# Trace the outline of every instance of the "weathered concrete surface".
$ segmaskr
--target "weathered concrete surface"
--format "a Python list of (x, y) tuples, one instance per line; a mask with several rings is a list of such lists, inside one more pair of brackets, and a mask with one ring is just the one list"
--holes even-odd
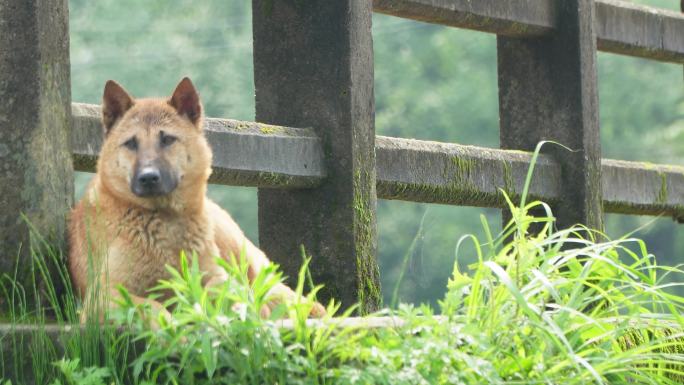
[(426, 22), (476, 30), (508, 36), (522, 37), (539, 35), (548, 33), (554, 28), (555, 10), (553, 2), (549, 0), (479, 0), (475, 1), (469, 0), (373, 0), (374, 11), (380, 13)]
[(260, 245), (270, 257), (282, 265), (287, 275), (295, 278), (302, 261), (301, 244), (312, 257), (311, 270), (315, 282), (326, 284), (321, 299), (336, 298), (345, 306), (361, 302), (363, 313), (376, 309), (380, 302), (379, 272), (376, 257), (376, 194), (373, 74), (373, 53), (371, 29), (372, 5), (368, 1), (346, 0), (307, 2), (285, 0), (253, 0), (254, 61), (257, 120), (272, 124), (313, 128), (321, 139), (327, 177), (319, 187), (307, 190), (288, 191), (268, 189), (259, 189), (259, 223)]
[(83, 171), (94, 172), (96, 167), (98, 155), (101, 149), (104, 135), (101, 118), (101, 106), (81, 103), (74, 103), (71, 105), (73, 130), (71, 130), (72, 140), (72, 148), (73, 166), (76, 171)]
[(27, 259), (30, 246), (36, 246), (36, 238), (31, 236), (28, 225), (20, 218), (23, 213), (41, 235), (47, 237), (56, 245), (63, 245), (66, 216), (73, 200), (73, 175), (70, 151), (70, 75), (67, 0), (3, 0), (0, 4), (0, 97), (0, 206), (0, 274), (13, 272), (18, 251), (21, 246), (20, 280), (26, 279), (24, 275), (30, 264)]
[(599, 21), (596, 25), (596, 31), (598, 38), (598, 48), (603, 51), (647, 58), (669, 62), (684, 63), (684, 16), (672, 11), (651, 8), (623, 1), (609, 0), (596, 1), (596, 16)]
[(615, 213), (656, 215), (663, 214), (671, 215), (680, 222), (684, 219), (684, 166), (656, 165), (643, 162), (634, 162), (611, 160), (602, 160), (602, 175), (604, 206), (606, 211)]
[[(524, 151), (494, 149), (448, 143), (376, 136), (377, 190), (378, 198), (430, 203), (505, 208), (500, 189), (517, 198), (521, 192), (532, 155)], [(206, 123), (211, 145), (220, 155), (214, 157), (212, 183), (228, 185), (277, 188), (282, 189), (316, 187), (326, 178), (326, 171), (323, 163), (321, 142), (310, 129), (299, 129), (226, 119), (207, 118)], [(606, 212), (647, 215), (667, 215), (684, 219), (684, 167), (602, 159), (603, 206)], [(73, 108), (73, 153), (75, 168), (79, 171), (94, 172), (102, 138), (102, 130), (99, 120), (100, 106), (74, 103)], [(553, 204), (558, 202), (561, 192), (561, 166), (549, 155), (539, 154), (529, 192), (531, 198), (537, 198)], [(264, 128), (278, 135), (264, 134)]]
[[(376, 140), (377, 165), (378, 169), (378, 197), (386, 199), (396, 199), (420, 202), (487, 207), (507, 207), (501, 191), (505, 191), (513, 199), (518, 198), (522, 192), (531, 159), (531, 153), (519, 151), (512, 151), (408, 139), (391, 138), (378, 136)], [(560, 195), (560, 168), (550, 157), (541, 155), (537, 160), (529, 192), (531, 198), (541, 198), (550, 203), (554, 203)]]
[[(556, 8), (565, 2), (550, 0), (418, 0), (373, 0), (375, 12), (437, 24), (483, 31), (509, 37), (529, 37), (552, 34), (560, 19)], [(684, 16), (675, 12), (614, 0), (600, 0), (595, 2), (596, 6), (595, 27), (599, 50), (621, 54), (677, 63), (684, 63)]]
[[(300, 129), (227, 119), (206, 118), (205, 123), (205, 132), (213, 151), (213, 168), (210, 183), (240, 186), (294, 188), (305, 188), (318, 186), (325, 176), (322, 147), (319, 139), (311, 129)], [(103, 131), (100, 119), (101, 107), (97, 105), (74, 103), (72, 107), (74, 119), (73, 144), (74, 168), (79, 171), (94, 171), (98, 154), (102, 143)]]
[(561, 166), (561, 195), (558, 203), (554, 208), (558, 226), (562, 228), (581, 223), (595, 229), (603, 229), (601, 192), (601, 160), (597, 87), (594, 0), (565, 0), (558, 3), (557, 26), (553, 34), (543, 37), (522, 39), (499, 36), (497, 41), (499, 85), (500, 134), (501, 148), (531, 151), (541, 140), (551, 140), (562, 144), (575, 151), (571, 152), (554, 145), (548, 145), (541, 150), (553, 157)]

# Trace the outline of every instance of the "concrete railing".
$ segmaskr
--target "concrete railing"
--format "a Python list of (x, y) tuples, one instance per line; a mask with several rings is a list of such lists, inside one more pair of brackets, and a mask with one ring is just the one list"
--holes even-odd
[[(373, 0), (375, 12), (438, 24), (493, 33), (501, 36), (518, 37), (532, 37), (553, 34), (558, 23), (557, 0), (480, 0), (476, 1), (462, 0)], [(624, 1), (608, 0), (595, 0), (594, 26), (599, 50), (614, 53), (676, 63), (684, 63), (684, 16), (672, 11), (643, 6)]]
[[(377, 198), (418, 202), (484, 207), (505, 208), (505, 202), (500, 190), (517, 197), (522, 191), (532, 156), (529, 152), (488, 148), (428, 141), (376, 136)], [(224, 185), (287, 189), (315, 188), (326, 179), (323, 151), (320, 140), (312, 130), (269, 125), (228, 119), (207, 118), (205, 122), (205, 131), (215, 155), (210, 183)], [(611, 213), (665, 215), (684, 219), (684, 167), (602, 159), (602, 194), (605, 211)], [(94, 172), (102, 138), (99, 105), (72, 104), (74, 121), (73, 140), (74, 169), (78, 171)], [(535, 165), (534, 177), (529, 190), (530, 196), (551, 203), (557, 203), (560, 195), (560, 165), (550, 156), (541, 153)]]

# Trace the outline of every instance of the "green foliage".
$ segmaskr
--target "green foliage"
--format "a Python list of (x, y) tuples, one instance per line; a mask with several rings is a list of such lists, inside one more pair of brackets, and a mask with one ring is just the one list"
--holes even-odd
[[(633, 238), (599, 242), (581, 237), (588, 229), (578, 228), (552, 232), (553, 216), (531, 216), (533, 208), (549, 209), (542, 202), (533, 202), (521, 207), (509, 206), (514, 217), (502, 233), (483, 242), (472, 236), (462, 237), (457, 250), (457, 259), (466, 241), (474, 243), (476, 262), (463, 271), (456, 262), (444, 297), (440, 302), (440, 317), (428, 306), (399, 305), (398, 310), (375, 314), (389, 316), (388, 327), (374, 329), (342, 325), (346, 316), (307, 322), (306, 318), (316, 287), (307, 299), (282, 306), (269, 320), (258, 316), (269, 290), (282, 278), (273, 265), (260, 274), (252, 285), (247, 281), (245, 264), (220, 263), (231, 279), (224, 285), (207, 289), (201, 286), (202, 275), (196, 263), (182, 258), (181, 271), (170, 270), (172, 279), (160, 283), (156, 291), (173, 293), (166, 304), (174, 308), (170, 320), (160, 316), (158, 329), (146, 329), (144, 320), (153, 316), (149, 309), (125, 302), (121, 314), (134, 335), (145, 342), (146, 350), (131, 364), (135, 379), (141, 383), (169, 384), (264, 383), (311, 384), (410, 384), (549, 383), (582, 384), (675, 383), (684, 376), (682, 298), (664, 292), (660, 271), (681, 275), (681, 270), (658, 267), (642, 241)], [(297, 290), (301, 295), (306, 275), (302, 269)], [(492, 234), (483, 216), (484, 233)], [(330, 314), (335, 313), (335, 305), (328, 306)], [(531, 233), (532, 225), (542, 230)], [(285, 321), (276, 320), (278, 315), (285, 316)]]
[[(5, 315), (9, 328), (8, 332), (0, 335), (0, 379), (8, 373), (14, 373), (15, 385), (21, 385), (26, 383), (72, 385), (98, 384), (98, 379), (110, 378), (116, 384), (131, 383), (126, 366), (129, 352), (135, 352), (128, 335), (119, 333), (111, 326), (100, 324), (94, 316), (74, 331), (69, 328), (80, 324), (80, 304), (73, 289), (64, 257), (59, 250), (47, 243), (31, 224), (27, 223), (32, 232), (31, 259), (17, 259), (17, 263), (27, 263), (32, 276), (27, 287), (17, 279), (16, 273), (3, 273), (0, 277), (0, 296), (5, 299), (6, 311)], [(58, 332), (49, 332), (49, 326), (57, 327)], [(110, 368), (101, 370), (97, 368)]]
[[(144, 320), (153, 316), (148, 310), (129, 302), (124, 303), (123, 314), (129, 327), (139, 339), (144, 340), (147, 348), (133, 363), (132, 369), (135, 376), (155, 384), (172, 384), (247, 383), (254, 384), (277, 383), (308, 383), (306, 379), (319, 377), (328, 364), (329, 354), (344, 340), (328, 338), (334, 332), (340, 337), (346, 333), (342, 330), (335, 330), (334, 325), (314, 328), (307, 327), (306, 319), (311, 309), (317, 287), (306, 297), (302, 296), (305, 269), (300, 277), (300, 284), (297, 288), (298, 300), (277, 306), (268, 320), (261, 317), (260, 310), (267, 304), (269, 291), (282, 280), (281, 273), (272, 265), (261, 271), (252, 284), (247, 280), (247, 264), (237, 262), (233, 264), (218, 260), (230, 279), (224, 284), (206, 289), (201, 284), (202, 274), (194, 257), (190, 264), (183, 254), (180, 271), (170, 270), (172, 279), (161, 282), (155, 291), (173, 293), (165, 305), (174, 309), (170, 321), (163, 317), (158, 317), (159, 327), (152, 329), (146, 328)], [(282, 321), (276, 321), (284, 315), (294, 326), (286, 329), (280, 328)], [(333, 303), (327, 308), (330, 314), (335, 313), (337, 307)]]
[[(373, 316), (383, 316), (385, 327), (375, 328), (363, 326), (378, 318), (349, 319), (350, 310), (333, 318), (340, 308), (332, 302), (323, 320), (306, 320), (319, 287), (313, 287), (305, 297), (308, 260), (300, 271), (295, 300), (278, 305), (266, 320), (260, 314), (274, 286), (282, 281), (282, 274), (271, 264), (250, 283), (244, 258), (218, 262), (228, 278), (223, 284), (204, 288), (197, 259), (181, 256), (180, 270), (169, 269), (169, 279), (159, 283), (151, 296), (164, 299), (171, 312), (169, 317), (133, 302), (122, 287), (121, 308), (107, 315), (117, 328), (93, 323), (85, 325), (85, 331), (64, 331), (60, 337), (65, 354), (57, 354), (56, 344), (41, 327), (48, 321), (39, 315), (54, 312), (58, 302), (40, 299), (52, 289), (41, 292), (35, 305), (12, 307), (14, 325), (29, 322), (34, 326), (28, 353), (25, 341), (15, 340), (15, 360), (29, 359), (37, 382), (54, 385), (155, 384), (478, 384), (482, 383), (505, 384), (625, 384), (636, 383), (673, 384), (684, 379), (684, 339), (683, 298), (666, 292), (665, 274), (682, 275), (682, 270), (658, 266), (643, 241), (631, 238), (605, 240), (605, 236), (580, 227), (554, 232), (552, 214), (543, 202), (524, 203), (518, 207), (509, 202), (513, 220), (496, 236), (482, 215), (484, 240), (471, 235), (461, 237), (445, 295), (439, 303), (439, 315), (429, 306), (399, 305), (396, 310), (386, 310)], [(471, 243), (474, 263), (460, 267), (467, 243)], [(75, 322), (75, 314), (68, 312), (56, 322), (63, 325)], [(28, 363), (20, 361), (13, 369), (25, 368)], [(40, 255), (34, 256), (35, 264), (42, 264)], [(11, 333), (1, 338), (21, 338)], [(548, 214), (533, 217), (540, 209)]]
[(70, 360), (63, 359), (55, 363), (55, 365), (60, 371), (65, 378), (65, 383), (58, 379), (54, 381), (51, 385), (105, 385), (107, 384), (103, 381), (111, 375), (109, 369), (105, 368), (90, 367), (81, 369), (80, 366), (80, 361), (77, 357), (76, 359)]

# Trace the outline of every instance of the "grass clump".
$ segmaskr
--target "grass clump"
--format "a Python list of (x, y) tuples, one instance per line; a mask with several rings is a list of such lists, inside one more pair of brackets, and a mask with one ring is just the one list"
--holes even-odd
[[(130, 337), (146, 347), (124, 369), (136, 384), (458, 384), (633, 384), (675, 384), (684, 379), (681, 307), (683, 299), (668, 293), (662, 279), (664, 274), (681, 274), (678, 269), (659, 267), (641, 240), (628, 238), (598, 242), (590, 238), (593, 233), (582, 227), (552, 232), (553, 216), (535, 217), (528, 213), (545, 205), (535, 201), (519, 209), (511, 205), (513, 219), (499, 236), (492, 237), (484, 220), (486, 238), (483, 242), (472, 236), (463, 237), (456, 252), (457, 259), (463, 242), (473, 242), (478, 261), (462, 270), (456, 262), (447, 293), (436, 310), (426, 306), (403, 305), (375, 314), (386, 327), (363, 327), (365, 318), (350, 326), (348, 313), (318, 321), (305, 319), (318, 288), (314, 287), (308, 297), (303, 296), (306, 269), (302, 269), (297, 290), (300, 300), (277, 307), (269, 320), (261, 318), (258, 312), (268, 299), (268, 291), (283, 278), (273, 265), (261, 273), (253, 283), (248, 282), (245, 264), (220, 262), (231, 279), (224, 285), (205, 289), (201, 284), (202, 274), (193, 259), (182, 258), (181, 271), (170, 270), (170, 280), (160, 282), (154, 293), (172, 293), (166, 303), (171, 310), (172, 318), (157, 317), (158, 328), (148, 328), (152, 310), (124, 300), (121, 311), (111, 315)], [(332, 315), (339, 309), (333, 303), (327, 308)], [(530, 232), (533, 226), (541, 231)]]
[[(202, 274), (193, 258), (182, 256), (181, 271), (170, 270), (170, 279), (159, 283), (152, 295), (164, 296), (172, 317), (156, 316), (152, 310), (128, 300), (123, 287), (121, 308), (108, 315), (117, 328), (94, 323), (75, 330), (60, 332), (56, 342), (47, 332), (31, 335), (29, 344), (13, 341), (17, 347), (23, 346), (22, 360), (30, 357), (30, 366), (42, 374), (36, 383), (56, 384), (302, 384), (626, 384), (637, 383), (658, 384), (679, 383), (684, 378), (681, 307), (683, 299), (667, 292), (662, 276), (682, 273), (676, 268), (659, 267), (640, 240), (628, 238), (598, 242), (590, 238), (593, 233), (581, 227), (552, 232), (553, 216), (535, 217), (528, 213), (544, 205), (537, 201), (520, 208), (512, 206), (513, 219), (499, 236), (492, 236), (484, 219), (486, 239), (481, 241), (472, 236), (463, 237), (455, 253), (458, 261), (462, 243), (473, 242), (478, 262), (461, 269), (457, 261), (445, 296), (439, 303), (439, 309), (401, 304), (395, 309), (377, 313), (385, 327), (364, 327), (376, 317), (349, 322), (350, 310), (334, 318), (338, 305), (328, 305), (329, 317), (319, 321), (306, 320), (318, 286), (305, 297), (306, 266), (300, 271), (297, 300), (277, 306), (268, 320), (260, 317), (260, 309), (268, 300), (269, 290), (283, 278), (274, 265), (267, 268), (250, 284), (246, 264), (220, 262), (230, 279), (223, 285), (209, 288), (202, 287)], [(49, 320), (23, 308), (11, 314), (12, 325), (31, 323), (39, 330)], [(63, 325), (75, 322), (75, 310), (52, 319)], [(0, 343), (7, 344), (19, 334), (7, 333)], [(531, 233), (532, 226), (542, 230)]]

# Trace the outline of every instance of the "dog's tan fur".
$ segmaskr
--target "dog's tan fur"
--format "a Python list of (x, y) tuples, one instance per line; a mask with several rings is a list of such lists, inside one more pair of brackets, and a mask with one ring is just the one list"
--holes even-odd
[[(134, 99), (112, 80), (106, 84), (103, 100), (103, 123), (106, 135), (97, 165), (97, 173), (89, 185), (83, 198), (72, 210), (69, 229), (70, 241), (69, 268), (75, 288), (83, 298), (88, 298), (92, 290), (88, 283), (98, 283), (100, 291), (116, 298), (118, 285), (124, 285), (137, 303), (147, 302), (160, 311), (164, 311), (160, 303), (145, 298), (160, 279), (169, 278), (165, 264), (178, 268), (180, 251), (197, 253), (201, 270), (205, 272), (205, 285), (217, 284), (226, 280), (225, 272), (215, 264), (215, 255), (230, 261), (233, 256), (245, 256), (249, 265), (250, 280), (270, 262), (263, 252), (247, 239), (228, 213), (206, 197), (207, 182), (211, 171), (212, 153), (202, 131), (202, 108), (196, 90), (188, 78), (181, 81), (170, 99)], [(167, 163), (178, 178), (177, 187), (167, 195), (151, 197), (139, 197), (132, 192), (131, 181), (137, 163), (151, 157), (156, 157)], [(273, 289), (274, 301), (293, 296), (292, 290), (282, 284)], [(160, 135), (171, 135), (178, 139), (171, 145), (163, 149), (158, 143)], [(126, 140), (135, 136), (138, 144), (136, 152), (124, 147)], [(326, 312), (321, 305), (315, 303), (311, 315), (320, 316)]]

